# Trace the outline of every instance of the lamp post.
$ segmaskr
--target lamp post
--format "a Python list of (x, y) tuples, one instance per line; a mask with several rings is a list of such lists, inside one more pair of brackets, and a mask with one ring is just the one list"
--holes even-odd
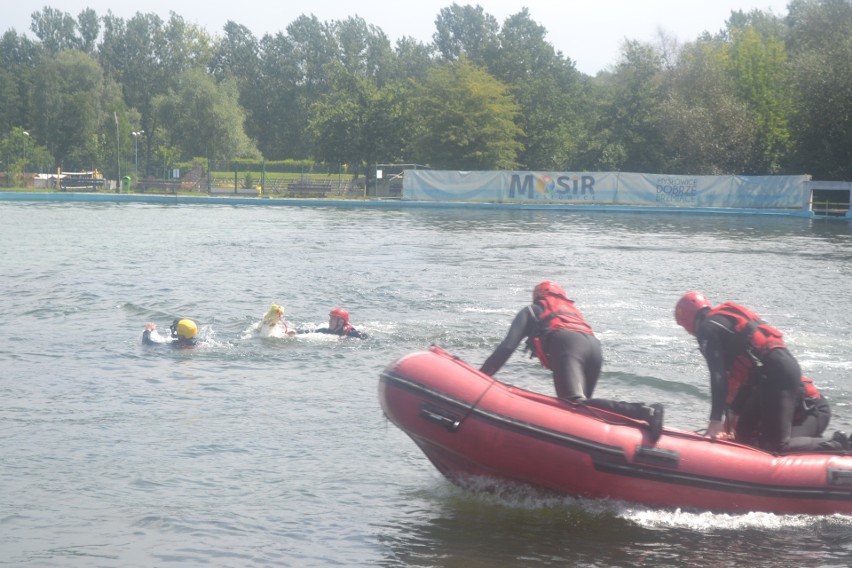
[(117, 186), (116, 193), (121, 193), (121, 179), (120, 156), (119, 126), (119, 122), (117, 116), (117, 112), (114, 112), (114, 119), (116, 127), (116, 141), (117, 177)]
[(31, 134), (27, 131), (22, 131), (23, 136), (22, 139), (22, 151), (23, 157), (22, 172), (22, 176), (24, 188), (28, 187), (27, 186), (26, 181), (26, 172), (27, 150), (27, 140)]
[(144, 129), (139, 131), (133, 131), (132, 134), (134, 138), (134, 151), (135, 155), (134, 159), (135, 165), (135, 180), (138, 185), (138, 136), (144, 134)]

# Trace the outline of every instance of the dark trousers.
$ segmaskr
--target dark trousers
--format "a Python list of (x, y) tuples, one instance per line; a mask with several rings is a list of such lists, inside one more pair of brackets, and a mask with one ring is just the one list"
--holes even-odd
[(643, 404), (592, 398), (602, 367), (602, 352), (600, 342), (595, 336), (567, 330), (560, 330), (549, 335), (547, 346), (557, 397), (623, 415), (638, 420), (648, 420), (651, 409)]
[(798, 362), (786, 349), (774, 349), (765, 355), (762, 361), (763, 365), (752, 391), (741, 410), (737, 424), (737, 439), (770, 451), (781, 452), (810, 451), (817, 450), (824, 440), (820, 435), (827, 427), (830, 416), (830, 408), (824, 399), (817, 399), (810, 409), (805, 409), (804, 389), (801, 380), (801, 372)]
[(548, 334), (546, 348), (552, 372), (557, 398), (574, 401), (592, 396), (601, 372), (602, 364), (602, 352), (600, 342), (595, 336), (573, 331), (559, 330)]

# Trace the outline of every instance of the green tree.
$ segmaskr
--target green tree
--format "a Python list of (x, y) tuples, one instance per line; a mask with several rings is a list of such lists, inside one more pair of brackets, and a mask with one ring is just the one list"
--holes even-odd
[(196, 25), (189, 24), (181, 17), (172, 13), (167, 23), (155, 14), (138, 13), (128, 21), (110, 14), (103, 18), (104, 29), (103, 38), (99, 51), (100, 60), (108, 75), (120, 83), (127, 106), (139, 112), (138, 124), (131, 125), (131, 130), (144, 131), (140, 146), (139, 160), (143, 167), (142, 172), (147, 173), (147, 165), (157, 160), (151, 155), (154, 149), (152, 135), (157, 125), (154, 115), (154, 100), (176, 86), (185, 72), (191, 69), (206, 70), (210, 64), (213, 52), (208, 35)]
[(260, 49), (258, 41), (248, 28), (229, 20), (224, 27), (224, 35), (216, 41), (211, 62), (211, 70), (216, 78), (221, 81), (229, 77), (237, 77), (241, 85), (249, 86), (259, 78)]
[(364, 77), (360, 77), (345, 69), (339, 64), (333, 64), (328, 67), (332, 70), (332, 89), (312, 106), (309, 127), (315, 141), (315, 158), (328, 163), (363, 165), (373, 153), (373, 142), (366, 134), (366, 126), (369, 120), (370, 104), (376, 97), (377, 90), (374, 84)]
[(45, 148), (36, 142), (34, 134), (19, 127), (14, 127), (0, 138), (0, 171), (6, 171), (6, 182), (9, 187), (23, 187), (24, 183), (23, 173), (41, 169), (52, 161)]
[(213, 52), (210, 37), (204, 29), (195, 24), (189, 23), (182, 17), (172, 12), (169, 19), (163, 27), (162, 32), (163, 43), (158, 46), (157, 56), (170, 87), (180, 78), (182, 73), (192, 69), (210, 69)]
[(519, 164), (525, 168), (550, 170), (570, 168), (577, 160), (579, 143), (585, 136), (585, 126), (581, 117), (585, 98), (579, 74), (571, 61), (561, 56), (545, 39), (546, 31), (544, 27), (534, 22), (526, 8), (505, 20), (499, 35), (499, 47), (493, 58), (489, 68), (496, 77), (508, 86), (520, 108), (517, 118), (518, 127), (525, 133), (521, 140), (524, 147), (518, 157)]
[(790, 169), (811, 174), (817, 179), (832, 180), (852, 180), (852, 36), (849, 32), (852, 27), (852, 3), (848, 0), (794, 0), (789, 4), (788, 31), (793, 106), (794, 110), (791, 122), (795, 151), (789, 165)]
[(378, 85), (390, 79), (394, 55), (389, 40), (382, 30), (372, 25), (368, 25), (361, 17), (351, 17), (345, 20), (334, 22), (331, 28), (336, 42), (339, 47), (339, 61), (350, 73), (357, 74), (368, 78)]
[(623, 46), (621, 59), (610, 76), (605, 78), (600, 93), (601, 98), (598, 118), (596, 140), (592, 142), (593, 155), (589, 157), (595, 169), (640, 172), (657, 172), (666, 171), (666, 155), (661, 128), (661, 105), (663, 89), (663, 70), (661, 57), (651, 45), (635, 41), (626, 41)]
[(270, 159), (306, 159), (312, 156), (312, 138), (308, 125), (311, 105), (322, 98), (329, 88), (325, 67), (337, 59), (339, 48), (334, 36), (333, 25), (321, 23), (315, 16), (300, 16), (287, 27), (286, 34), (265, 35), (260, 41), (260, 77), (254, 88), (256, 92), (249, 110), (253, 123), (259, 125), (256, 135), (264, 156)]
[(126, 21), (116, 16), (109, 14), (103, 18), (104, 32), (99, 52), (99, 59), (107, 75), (121, 85), (124, 100), (128, 107), (136, 109), (140, 116), (139, 126), (134, 126), (131, 130), (144, 130), (145, 134), (140, 145), (140, 163), (145, 165), (141, 170), (143, 177), (147, 172), (147, 164), (151, 162), (151, 150), (150, 137), (155, 127), (153, 112), (153, 101), (155, 97), (166, 92), (170, 85), (169, 78), (163, 66), (160, 51), (166, 43), (162, 20), (154, 14), (137, 13), (132, 19)]
[(432, 47), (422, 43), (410, 37), (404, 37), (397, 40), (392, 61), (393, 68), (390, 70), (388, 79), (392, 82), (398, 82), (408, 80), (418, 82), (424, 80), (429, 69), (433, 66), (432, 53)]
[(260, 47), (259, 42), (249, 29), (232, 21), (228, 21), (224, 27), (224, 35), (215, 41), (211, 63), (211, 71), (219, 82), (229, 79), (235, 79), (239, 90), (239, 101), (246, 113), (246, 133), (257, 140), (261, 148), (265, 147), (266, 132), (269, 127), (266, 110), (269, 104), (269, 93), (265, 86), (261, 72)]
[(35, 69), (40, 60), (41, 49), (25, 36), (17, 33), (12, 30), (4, 33), (0, 39), (0, 132), (4, 132), (16, 127), (30, 126), (34, 75)]
[(150, 137), (153, 150), (153, 157), (151, 170), (156, 175), (165, 179), (169, 179), (173, 176), (169, 173), (180, 160), (181, 153), (180, 148), (169, 144), (170, 134), (166, 129), (160, 128), (156, 128)]
[(386, 87), (394, 80), (394, 53), (386, 36), (381, 30), (356, 17), (332, 23), (330, 27), (335, 44), (339, 46), (339, 58), (324, 67), (328, 89), (310, 108), (309, 131), (313, 137), (313, 157), (331, 164), (348, 164), (369, 177), (370, 171), (367, 165), (376, 161), (392, 159), (399, 146), (400, 123), (393, 102), (393, 90)]
[(814, 50), (821, 50), (842, 39), (849, 34), (849, 24), (852, 7), (850, 0), (791, 0), (788, 4), (787, 29), (785, 36), (788, 52), (793, 53), (802, 53)]
[(81, 46), (77, 36), (77, 21), (68, 13), (47, 6), (41, 10), (33, 13), (30, 28), (46, 50), (52, 53), (56, 53), (64, 50), (79, 49)]
[(393, 86), (379, 87), (367, 77), (353, 73), (339, 64), (329, 66), (332, 89), (312, 106), (309, 128), (314, 138), (314, 155), (316, 159), (331, 164), (346, 164), (355, 167), (356, 172), (362, 170), (369, 181), (370, 171), (369, 165), (380, 161), (390, 161), (401, 159), (400, 150), (404, 147), (405, 115), (401, 106), (403, 99)]
[(783, 41), (787, 34), (787, 28), (785, 24), (784, 19), (770, 12), (765, 12), (757, 9), (746, 12), (740, 10), (736, 11), (732, 11), (730, 16), (726, 23), (726, 28), (725, 32), (728, 36), (724, 39), (730, 40), (730, 31), (737, 29), (742, 30), (751, 28), (758, 33), (761, 37), (772, 38), (777, 38)]
[[(316, 16), (308, 17), (303, 15), (292, 22), (286, 29), (291, 48), (290, 54), (294, 59), (299, 72), (295, 79), (302, 89), (302, 96), (308, 103), (304, 108), (305, 112), (311, 101), (315, 100), (328, 90), (325, 67), (338, 59), (339, 47), (334, 35), (333, 24), (320, 23)], [(303, 116), (308, 116), (306, 111)]]
[(662, 119), (662, 133), (668, 157), (667, 172), (700, 175), (736, 174), (749, 172), (756, 154), (756, 122), (746, 103), (738, 96), (735, 81), (729, 70), (729, 44), (722, 39), (706, 38), (686, 45), (681, 49), (675, 65), (668, 73), (661, 109)]
[(64, 50), (75, 49), (91, 55), (95, 52), (97, 39), (100, 32), (100, 21), (95, 11), (90, 8), (82, 10), (76, 19), (68, 13), (47, 6), (41, 10), (32, 13), (30, 29), (40, 41), (43, 48), (52, 54)]
[(251, 93), (241, 95), (248, 100), (246, 110), (248, 115), (247, 128), (257, 140), (258, 147), (267, 159), (304, 158), (309, 156), (310, 142), (305, 135), (307, 116), (301, 95), (301, 88), (299, 63), (296, 58), (293, 44), (286, 35), (279, 33), (274, 35), (265, 35), (260, 39), (258, 80), (251, 86)]
[(96, 52), (97, 40), (100, 34), (100, 20), (95, 11), (91, 8), (87, 8), (78, 14), (77, 22), (78, 36), (79, 34), (78, 44), (78, 48), (85, 53), (92, 55)]
[(518, 154), (524, 148), (519, 140), (524, 134), (515, 122), (519, 108), (510, 95), (508, 87), (463, 56), (457, 61), (436, 67), (430, 71), (424, 83), (420, 85), (413, 107), (416, 130), (412, 142), (418, 157), (436, 168), (471, 170), (511, 169), (516, 166)]
[(789, 119), (791, 111), (791, 105), (787, 87), (787, 60), (784, 46), (775, 36), (763, 37), (752, 27), (731, 30), (732, 40), (730, 44), (730, 69), (736, 85), (738, 97), (746, 103), (754, 120), (756, 131), (757, 152), (753, 157), (748, 173), (759, 174), (769, 174), (778, 173), (790, 147)]
[(436, 30), (433, 36), (433, 42), (437, 51), (445, 61), (455, 61), (464, 56), (477, 65), (486, 66), (493, 56), (498, 46), (498, 37), (499, 25), (496, 19), (491, 15), (486, 13), (481, 6), (460, 5), (454, 2), (450, 7), (441, 9), (435, 21)]
[(115, 173), (116, 163), (115, 114), (127, 115), (117, 85), (105, 78), (100, 66), (91, 56), (75, 50), (67, 50), (58, 53), (54, 58), (45, 58), (36, 69), (33, 99), (33, 127), (46, 144), (48, 150), (65, 169), (86, 169), (97, 167)]
[(191, 69), (182, 73), (177, 86), (166, 94), (155, 97), (154, 102), (157, 127), (167, 133), (161, 146), (176, 147), (180, 149), (180, 159), (187, 160), (199, 156), (205, 156), (212, 160), (229, 160), (233, 158), (260, 158), (260, 153), (244, 131), (245, 113), (238, 101), (238, 91), (235, 79), (227, 79), (220, 84), (216, 83), (212, 76), (200, 69)]

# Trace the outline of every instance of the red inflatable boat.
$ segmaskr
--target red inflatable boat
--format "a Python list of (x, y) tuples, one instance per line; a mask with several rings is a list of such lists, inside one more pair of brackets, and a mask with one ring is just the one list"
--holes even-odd
[(655, 445), (651, 443), (646, 424), (616, 414), (569, 403), (496, 381), (435, 346), (402, 357), (383, 370), (379, 385), (380, 404), (387, 417), (413, 439), (439, 471), (453, 483), (464, 486), (470, 481), (485, 478), (521, 483), (570, 496), (613, 499), (654, 506), (677, 507), (723, 512), (761, 511), (788, 514), (852, 514), (852, 456), (827, 453), (776, 455), (754, 448), (667, 428)]

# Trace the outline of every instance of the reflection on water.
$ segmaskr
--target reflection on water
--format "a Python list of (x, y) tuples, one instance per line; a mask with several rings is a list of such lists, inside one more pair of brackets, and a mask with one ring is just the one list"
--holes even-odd
[[(412, 497), (418, 508), (401, 511), (394, 520), (395, 524), (385, 527), (382, 541), (394, 551), (382, 566), (568, 566), (739, 566), (824, 565), (848, 558), (852, 518), (839, 516), (832, 517), (782, 516), (765, 513), (730, 515), (641, 508), (623, 503), (580, 500), (542, 495), (527, 489), (511, 488), (504, 493), (473, 493), (443, 486), (435, 486)], [(423, 506), (421, 499), (438, 504), (429, 519), (424, 519), (417, 513)]]
[[(300, 208), (0, 203), (0, 285), (4, 291), (0, 304), (0, 439), (4, 456), (0, 466), (0, 559), (13, 566), (184, 566), (188, 564), (290, 566), (523, 566), (846, 565), (851, 557), (849, 519), (663, 511), (540, 495), (512, 488), (498, 494), (458, 490), (443, 480), (413, 443), (383, 418), (375, 395), (379, 372), (397, 357), (435, 343), (474, 365), (483, 363), (538, 280), (555, 278), (569, 290), (601, 339), (606, 363), (598, 389), (603, 397), (664, 402), (670, 425), (686, 429), (704, 428), (709, 407), (707, 379), (696, 346), (672, 320), (673, 303), (686, 290), (699, 288), (715, 300), (735, 300), (751, 306), (783, 331), (805, 370), (833, 400), (833, 428), (852, 430), (849, 347), (852, 336), (852, 301), (848, 296), (852, 231), (848, 223), (790, 218), (523, 210)], [(302, 328), (324, 324), (331, 307), (348, 307), (354, 325), (371, 335), (368, 341), (263, 338), (247, 333), (272, 302), (285, 306), (287, 319)], [(177, 315), (200, 323), (204, 344), (195, 350), (143, 349), (139, 336), (149, 320), (164, 328)], [(518, 352), (497, 377), (526, 389), (553, 394), (549, 374)]]

